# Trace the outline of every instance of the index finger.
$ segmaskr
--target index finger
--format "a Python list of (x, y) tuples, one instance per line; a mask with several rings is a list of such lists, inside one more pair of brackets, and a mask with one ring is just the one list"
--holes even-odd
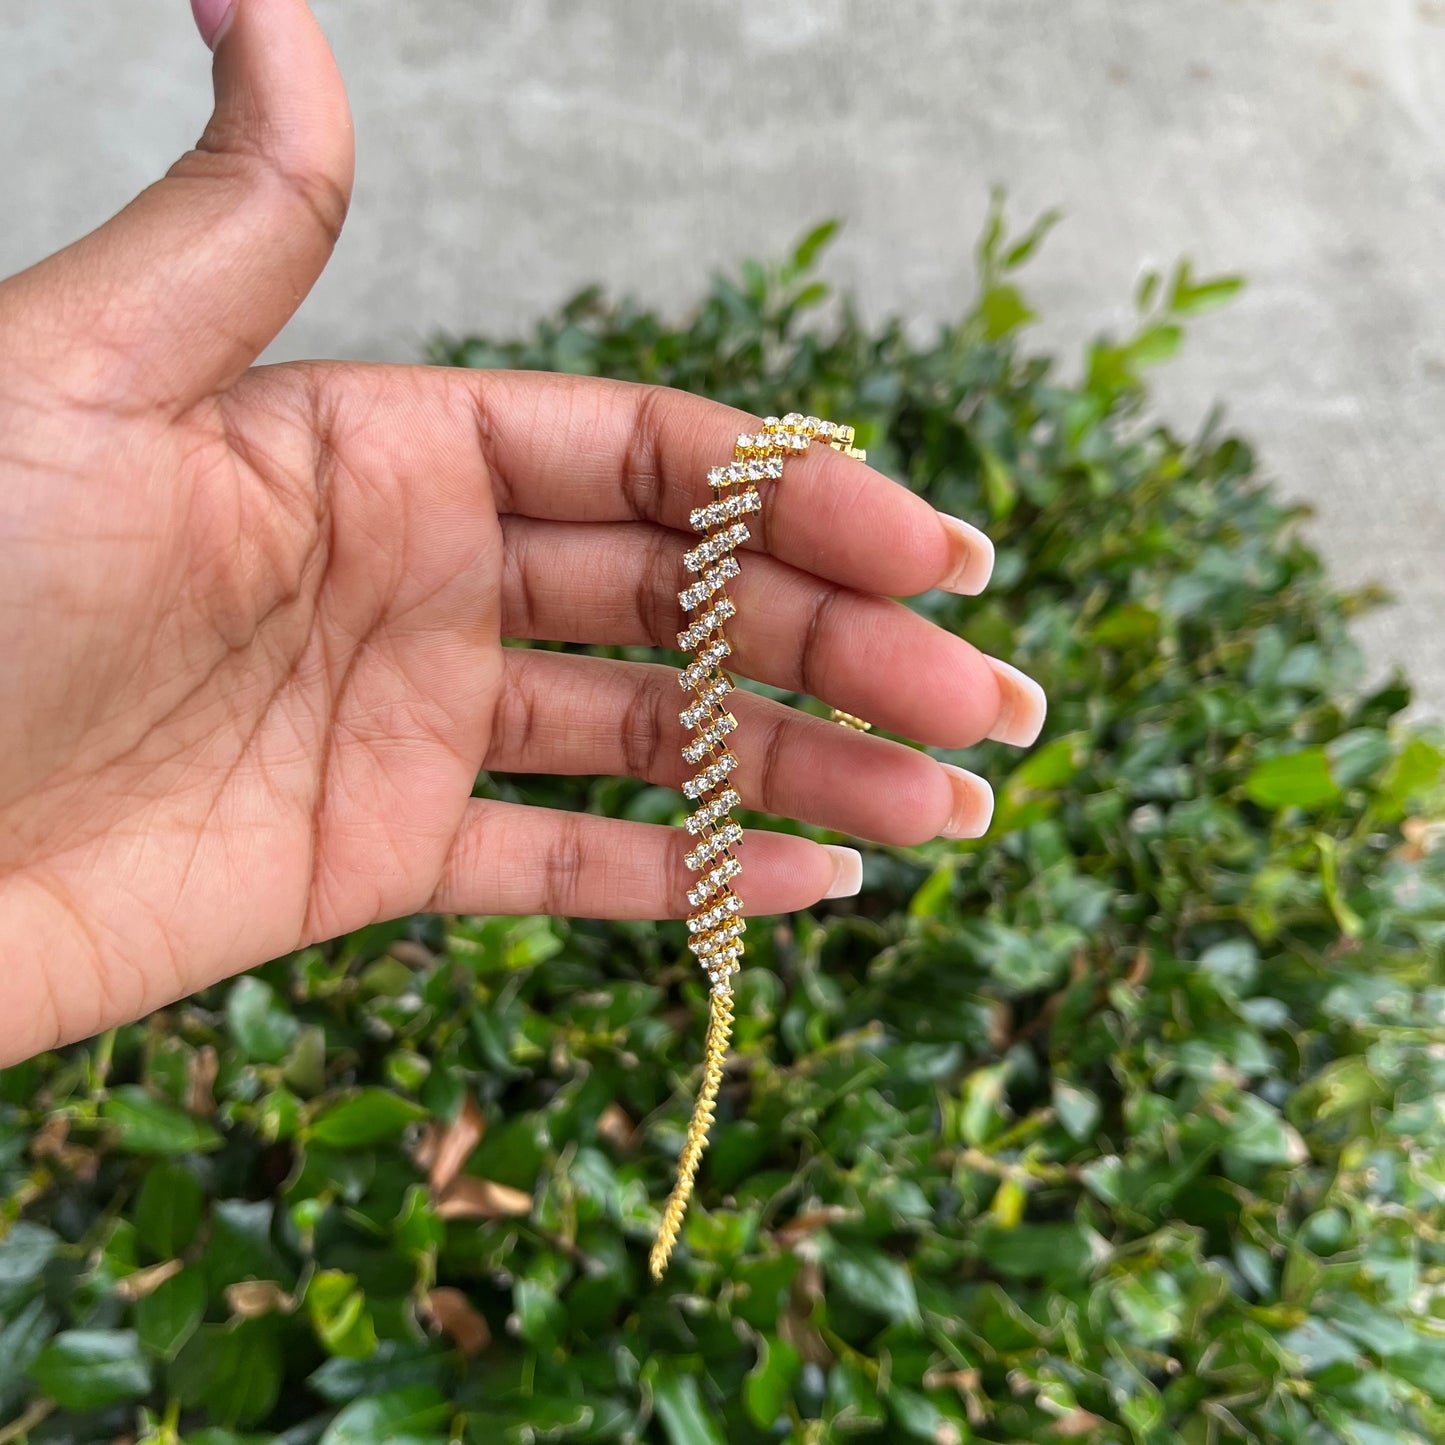
[[(756, 432), (762, 419), (707, 399), (660, 386), (541, 372), (444, 370), (439, 373), (452, 406), (469, 408), (493, 483), (499, 511), (541, 519), (575, 521), (649, 521), (689, 531), (689, 512), (712, 499), (708, 470), (731, 460), (737, 437)], [(800, 568), (851, 588), (889, 596), (911, 595), (934, 588), (969, 594), (983, 590), (993, 565), (993, 546), (982, 532), (965, 521), (939, 513), (920, 497), (860, 461), (820, 444), (790, 460), (780, 481), (767, 482), (762, 511), (746, 519), (752, 545)]]

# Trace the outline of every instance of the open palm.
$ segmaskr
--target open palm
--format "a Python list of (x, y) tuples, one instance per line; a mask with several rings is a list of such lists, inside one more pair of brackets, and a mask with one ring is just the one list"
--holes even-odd
[[(336, 364), (251, 365), (320, 273), (345, 215), (353, 158), (345, 97), (328, 50), (302, 0), (239, 0), (216, 48), (217, 112), (196, 150), (106, 226), (0, 288), (0, 1006), (0, 1063), (96, 1031), (309, 941), (418, 909), (638, 917), (678, 915), (686, 878), (678, 830), (471, 799), (479, 769), (630, 774), (673, 786), (681, 782), (679, 691), (671, 669), (504, 647), (502, 637), (670, 646), (682, 620), (675, 597), (688, 510), (707, 498), (706, 472), (755, 419), (683, 393), (580, 378)], [(888, 599), (939, 585), (978, 591), (992, 557), (985, 539), (859, 463), (830, 452), (798, 460), (770, 498), (739, 583), (735, 665), (750, 677), (805, 691), (931, 745), (1032, 740), (1043, 720), (1037, 685)], [(891, 843), (981, 832), (989, 816), (988, 786), (913, 749), (837, 728), (749, 694), (738, 701), (740, 788), (751, 805)], [(749, 911), (778, 912), (857, 886), (854, 858), (789, 835), (757, 833), (747, 841)]]

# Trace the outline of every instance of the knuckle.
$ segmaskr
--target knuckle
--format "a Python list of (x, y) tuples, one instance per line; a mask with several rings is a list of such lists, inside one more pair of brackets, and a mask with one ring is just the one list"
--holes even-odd
[(819, 660), (832, 634), (832, 626), (841, 595), (836, 589), (824, 586), (817, 590), (808, 609), (807, 621), (799, 637), (794, 671), (800, 690), (812, 696), (819, 696), (816, 674)]
[(786, 774), (783, 764), (789, 736), (791, 719), (786, 715), (770, 717), (766, 725), (766, 731), (760, 738), (760, 758), (758, 784), (758, 804), (763, 810), (776, 813), (783, 811), (779, 793), (780, 781)]
[(619, 487), (630, 515), (640, 520), (657, 521), (661, 513), (660, 441), (664, 426), (664, 417), (670, 394), (666, 388), (659, 385), (645, 385), (637, 400), (629, 432), (620, 460)]
[(647, 640), (654, 646), (673, 647), (681, 622), (681, 609), (672, 586), (678, 568), (676, 537), (671, 533), (657, 528), (648, 536), (634, 591), (634, 604), (638, 622)]
[(561, 916), (575, 915), (581, 911), (578, 907), (586, 865), (586, 850), (582, 822), (577, 816), (564, 816), (559, 820), (556, 834), (542, 853), (541, 912)]
[(238, 124), (214, 118), (199, 142), (171, 167), (167, 177), (237, 185), (259, 195), (278, 194), (285, 210), (304, 214), (330, 247), (335, 247), (349, 210), (349, 190), (322, 165), (289, 162), (254, 141)]
[(621, 722), (621, 746), (624, 764), (630, 776), (651, 781), (660, 775), (663, 740), (662, 708), (663, 695), (657, 678), (648, 671), (634, 682)]

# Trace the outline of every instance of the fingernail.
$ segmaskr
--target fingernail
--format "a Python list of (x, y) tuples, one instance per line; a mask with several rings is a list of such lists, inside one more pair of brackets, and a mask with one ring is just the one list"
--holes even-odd
[(834, 872), (833, 881), (824, 897), (830, 899), (856, 896), (861, 889), (862, 875), (862, 856), (857, 850), (843, 846), (823, 845), (832, 858)]
[(949, 536), (951, 557), (950, 570), (939, 585), (942, 589), (956, 594), (973, 595), (980, 593), (988, 583), (993, 569), (995, 552), (992, 542), (985, 533), (961, 519), (939, 513), (940, 518)]
[(949, 781), (953, 796), (953, 807), (948, 821), (939, 836), (946, 838), (955, 839), (982, 837), (987, 831), (994, 810), (994, 795), (991, 786), (983, 777), (950, 764), (940, 764)]
[(223, 35), (234, 10), (235, 0), (191, 0), (191, 6), (196, 24), (205, 43), (213, 50)]
[(1043, 689), (1038, 682), (1016, 668), (992, 656), (987, 656), (985, 660), (994, 672), (999, 683), (1002, 701), (1002, 709), (993, 729), (987, 736), (994, 740), (1022, 746), (1030, 744), (1038, 737), (1046, 717), (1047, 703)]

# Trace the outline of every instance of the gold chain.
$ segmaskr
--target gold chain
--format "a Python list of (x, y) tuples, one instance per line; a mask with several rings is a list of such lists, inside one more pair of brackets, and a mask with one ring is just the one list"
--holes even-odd
[[(743, 960), (744, 906), (735, 888), (742, 868), (734, 853), (743, 835), (732, 814), (742, 801), (729, 779), (739, 763), (726, 743), (738, 721), (723, 705), (734, 684), (721, 664), (732, 654), (724, 625), (738, 612), (726, 586), (741, 573), (735, 551), (750, 535), (745, 517), (761, 512), (766, 484), (781, 480), (785, 458), (803, 454), (814, 440), (861, 459), (852, 428), (791, 412), (782, 418), (767, 417), (759, 433), (737, 437), (732, 463), (708, 471), (713, 501), (691, 512), (690, 524), (704, 539), (683, 556), (684, 566), (693, 579), (678, 595), (686, 620), (677, 645), (694, 658), (679, 674), (680, 685), (692, 697), (679, 718), (692, 735), (683, 749), (684, 761), (700, 770), (684, 784), (684, 794), (699, 805), (684, 824), (695, 840), (685, 862), (699, 876), (688, 894), (689, 947), (707, 974), (711, 991), (703, 1077), (679, 1162), (677, 1178), (666, 1204), (649, 1262), (654, 1279), (662, 1278), (684, 1218), (715, 1111), (733, 1023), (732, 978)], [(834, 712), (835, 721), (867, 729), (860, 719)]]

